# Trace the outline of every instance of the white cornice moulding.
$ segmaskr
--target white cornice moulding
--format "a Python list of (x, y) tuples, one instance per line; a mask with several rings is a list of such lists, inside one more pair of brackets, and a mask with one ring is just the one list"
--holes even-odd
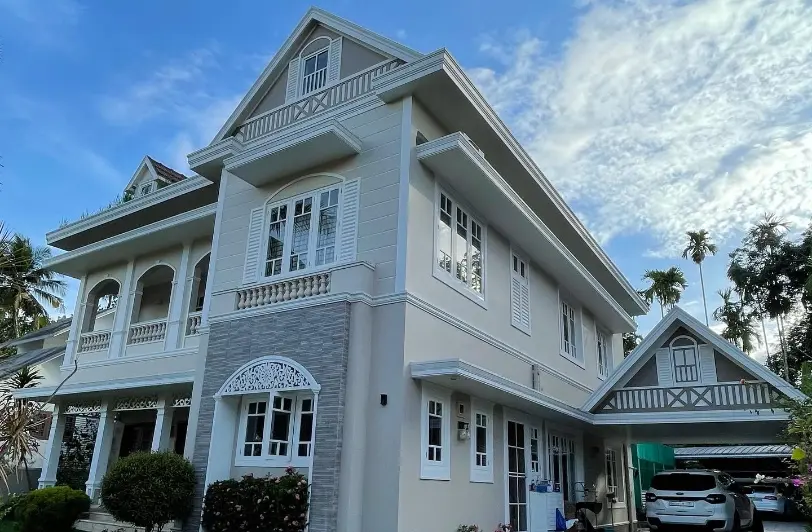
[(764, 409), (758, 409), (759, 414), (748, 410), (731, 410), (706, 412), (700, 411), (679, 411), (669, 412), (665, 411), (633, 413), (603, 414), (592, 414), (593, 425), (629, 425), (652, 424), (686, 424), (732, 422), (773, 421), (786, 421), (789, 417), (787, 411), (776, 409), (772, 412)]
[[(113, 366), (125, 364), (133, 364), (162, 359), (193, 355), (197, 354), (198, 350), (197, 346), (191, 348), (187, 348), (171, 351), (165, 351), (141, 355), (132, 355), (113, 358), (84, 363), (81, 360), (81, 353), (78, 354), (78, 366), (79, 370), (89, 368)], [(74, 365), (63, 365), (59, 367), (63, 371), (73, 371)]]
[[(118, 391), (139, 388), (177, 384), (194, 383), (195, 371), (191, 371), (181, 372), (150, 377), (129, 379), (119, 379), (77, 384), (66, 383), (58, 392), (57, 397), (74, 394), (104, 391)], [(36, 387), (14, 390), (13, 397), (22, 399), (48, 397), (56, 391), (56, 387)]]

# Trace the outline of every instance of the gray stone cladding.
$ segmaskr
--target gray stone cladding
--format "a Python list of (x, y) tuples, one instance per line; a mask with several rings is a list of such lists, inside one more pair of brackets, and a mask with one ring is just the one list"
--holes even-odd
[(228, 377), (244, 364), (257, 358), (271, 355), (287, 357), (303, 365), (321, 386), (317, 408), (313, 470), (310, 476), (311, 485), (310, 532), (335, 531), (338, 511), (338, 492), (349, 340), (350, 304), (341, 302), (212, 324), (203, 380), (202, 394), (193, 462), (199, 482), (193, 512), (183, 528), (188, 532), (197, 532), (199, 526), (214, 409), (214, 395)]

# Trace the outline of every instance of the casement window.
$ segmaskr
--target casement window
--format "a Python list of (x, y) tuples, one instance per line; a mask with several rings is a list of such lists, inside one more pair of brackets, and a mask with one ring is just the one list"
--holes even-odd
[(326, 85), (328, 78), (328, 67), (329, 49), (326, 47), (302, 59), (302, 70), (303, 74), (302, 81), (302, 95), (306, 95), (319, 89)]
[(565, 500), (572, 501), (575, 499), (576, 469), (576, 447), (574, 439), (561, 435), (549, 433), (548, 436), (548, 453), (549, 475), (554, 484), (559, 486)]
[(529, 279), (530, 275), (529, 264), (515, 253), (511, 253), (511, 324), (529, 335), (530, 331), (530, 322)]
[(471, 448), (471, 482), (493, 482), (493, 423), (492, 408), (485, 408), (472, 401)]
[(422, 395), (421, 422), (421, 479), (436, 480), (450, 480), (450, 422), (451, 414), (449, 410), (450, 398), (450, 392), (446, 393), (439, 392), (424, 384)]
[(614, 493), (615, 497), (618, 502), (624, 502), (624, 489), (622, 471), (620, 466), (621, 460), (616, 450), (612, 448), (607, 448), (605, 452), (606, 466), (606, 489), (607, 493)]
[(530, 431), (530, 471), (534, 474), (541, 474), (540, 463), (540, 448), (539, 429), (531, 426)]
[(265, 394), (256, 396), (247, 396), (242, 399), (242, 408), (239, 431), (240, 440), (237, 451), (236, 465), (260, 465), (272, 467), (291, 465), (308, 466), (312, 449), (314, 428), (315, 400), (314, 396), (309, 394)]
[(604, 379), (608, 377), (613, 368), (610, 348), (610, 344), (608, 342), (608, 336), (602, 331), (599, 328), (596, 332), (598, 374), (599, 378)]
[(460, 289), (481, 299), (484, 295), (484, 227), (454, 200), (444, 192), (440, 192), (436, 213), (437, 232), (436, 237), (435, 270), (437, 277), (447, 282), (450, 286)]
[(700, 374), (698, 352), (696, 343), (687, 338), (676, 338), (671, 345), (671, 350), (673, 365), (674, 382), (679, 383), (688, 383), (699, 382), (700, 378)]
[(580, 361), (583, 355), (579, 352), (578, 345), (578, 336), (576, 324), (576, 309), (568, 302), (561, 300), (561, 354), (575, 360)]
[(339, 187), (330, 187), (269, 206), (267, 217), (268, 222), (264, 272), (264, 277), (272, 277), (305, 270), (331, 264), (338, 258), (336, 253), (340, 192)]

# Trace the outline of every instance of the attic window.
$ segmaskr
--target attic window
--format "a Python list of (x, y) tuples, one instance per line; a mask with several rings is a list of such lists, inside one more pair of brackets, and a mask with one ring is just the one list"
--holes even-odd
[(149, 183), (143, 184), (140, 189), (140, 196), (144, 196), (148, 194), (152, 191), (153, 185), (152, 181)]
[(302, 86), (302, 95), (316, 91), (326, 85), (327, 80), (328, 58), (329, 55), (328, 48), (324, 48), (303, 59), (304, 63)]
[(428, 142), (427, 138), (419, 131), (417, 131), (416, 136), (416, 145), (420, 145)]

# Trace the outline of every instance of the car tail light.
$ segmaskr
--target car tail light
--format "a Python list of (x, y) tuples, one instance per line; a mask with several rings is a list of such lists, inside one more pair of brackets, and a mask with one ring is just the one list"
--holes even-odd
[(779, 499), (777, 497), (772, 495), (768, 495), (763, 497), (764, 500), (771, 500), (775, 501)]
[(724, 494), (710, 494), (712, 495), (708, 495), (705, 499), (708, 503), (715, 504), (721, 504), (725, 503), (727, 498)]
[(645, 498), (646, 502), (655, 502), (657, 499), (656, 495), (652, 493), (646, 493)]

